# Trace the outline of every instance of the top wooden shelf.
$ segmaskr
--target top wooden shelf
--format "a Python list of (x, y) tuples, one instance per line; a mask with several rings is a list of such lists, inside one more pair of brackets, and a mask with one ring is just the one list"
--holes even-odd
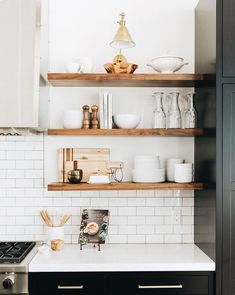
[(215, 75), (211, 74), (111, 74), (97, 73), (91, 74), (69, 73), (48, 73), (48, 80), (52, 86), (63, 87), (100, 87), (104, 86), (111, 87), (115, 87), (119, 86), (124, 87), (187, 87), (194, 87), (196, 83), (213, 83), (215, 80)]

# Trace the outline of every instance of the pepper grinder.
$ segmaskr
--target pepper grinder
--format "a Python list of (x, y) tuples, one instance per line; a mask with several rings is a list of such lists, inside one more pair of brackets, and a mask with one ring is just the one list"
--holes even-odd
[(83, 111), (83, 128), (85, 129), (89, 129), (90, 125), (90, 116), (89, 109), (90, 109), (88, 105), (85, 105), (82, 107)]
[(98, 129), (99, 123), (97, 116), (98, 110), (98, 106), (96, 105), (92, 105), (91, 109), (92, 111), (92, 119), (91, 126), (92, 124), (92, 129)]

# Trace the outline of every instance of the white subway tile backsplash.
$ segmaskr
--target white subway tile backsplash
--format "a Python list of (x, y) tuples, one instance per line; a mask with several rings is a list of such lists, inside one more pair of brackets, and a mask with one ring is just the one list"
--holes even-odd
[(136, 215), (136, 208), (134, 207), (119, 207), (118, 210), (118, 215), (129, 216), (131, 216)]
[(25, 151), (25, 159), (28, 160), (42, 160), (43, 158), (43, 151)]
[[(81, 209), (110, 209), (110, 221), (108, 243), (193, 243), (194, 203), (193, 191), (167, 190), (138, 190), (110, 191), (48, 191), (44, 184), (44, 141), (43, 136), (23, 136), (18, 138), (0, 137), (0, 228), (1, 240), (45, 240), (45, 228), (40, 215), (40, 210), (47, 209), (51, 215), (62, 214), (71, 214), (72, 216), (65, 228), (65, 242), (78, 243)], [(182, 216), (180, 224), (175, 224), (172, 215), (172, 210), (180, 210)]]
[(163, 224), (164, 220), (163, 216), (146, 216), (146, 224), (149, 225), (153, 224), (158, 225)]
[(90, 198), (83, 198), (77, 197), (79, 198), (72, 198), (72, 206), (76, 206), (79, 207), (77, 206), (89, 207), (90, 205)]
[(143, 225), (138, 225), (137, 228), (137, 234), (154, 234), (155, 229), (154, 226), (155, 225), (147, 225), (149, 226)]
[(30, 179), (34, 179), (43, 178), (43, 170), (39, 170), (41, 169), (37, 170), (26, 170), (25, 173), (25, 178), (28, 179), (28, 178)]
[(6, 173), (7, 175), (6, 170), (0, 170), (0, 178), (4, 178), (2, 179), (6, 178)]
[(172, 198), (165, 198), (164, 202), (165, 206), (182, 206), (182, 198), (178, 197), (174, 197)]
[(6, 178), (16, 178), (14, 179), (18, 178), (22, 178), (20, 179), (24, 178), (25, 172), (24, 170), (8, 169), (10, 170), (6, 170)]
[(128, 224), (131, 225), (140, 225), (138, 224), (144, 225), (146, 223), (145, 220), (146, 219), (145, 216), (128, 216)]
[(128, 239), (127, 242), (131, 244), (144, 244), (146, 241), (146, 237), (143, 233), (143, 235), (136, 234), (138, 235), (128, 235)]
[(183, 234), (182, 237), (182, 242), (185, 243), (194, 243), (194, 235), (192, 234)]
[(15, 161), (13, 160), (0, 160), (0, 169), (14, 169), (15, 167)]
[(172, 235), (167, 235), (163, 236), (165, 237), (165, 243), (181, 243), (182, 241), (182, 237), (179, 233), (178, 235), (176, 234), (170, 234)]
[(190, 197), (191, 198), (183, 198), (183, 206), (194, 206), (194, 198)]
[(127, 225), (127, 216), (110, 216), (109, 224), (112, 225)]
[(15, 182), (15, 187), (18, 188), (27, 188), (34, 187), (34, 183), (32, 179), (27, 179), (24, 178), (20, 179), (16, 179)]
[(160, 235), (160, 234), (158, 235), (152, 234), (150, 235), (146, 235), (146, 243), (151, 243), (149, 244), (154, 243), (163, 243), (164, 241), (164, 235)]
[(1, 151), (0, 149), (0, 159), (2, 160), (6, 159), (6, 151)]
[(14, 142), (10, 142), (4, 141), (6, 142), (1, 142), (0, 146), (0, 150), (2, 150), (6, 152), (7, 151), (15, 150), (16, 143)]
[(126, 244), (128, 240), (127, 238), (129, 237), (127, 235), (119, 234), (117, 235), (109, 235), (109, 243), (118, 244)]
[(25, 158), (25, 154), (24, 151), (7, 151), (6, 154), (6, 159), (13, 160), (13, 159), (16, 160), (21, 160)]
[(177, 234), (189, 234), (193, 233), (191, 231), (191, 226), (189, 225), (174, 225), (174, 233)]
[(144, 197), (142, 198), (129, 198), (127, 199), (128, 205), (129, 206), (144, 207), (145, 207), (146, 201)]
[(16, 186), (16, 182), (15, 179), (8, 179), (4, 178), (6, 179), (0, 179), (0, 188), (12, 188)]
[(125, 198), (118, 198), (114, 197), (116, 198), (110, 198), (109, 201), (109, 206), (116, 207), (120, 207), (127, 206), (129, 201), (129, 199)]
[(25, 226), (13, 225), (15, 226), (7, 226), (6, 234), (13, 235), (24, 234), (25, 230)]
[[(15, 206), (15, 198), (2, 197), (1, 195), (0, 200), (0, 206), (4, 206), (9, 207)], [(1, 227), (1, 223), (0, 225)]]
[(134, 234), (138, 233), (136, 231), (136, 226), (134, 225), (126, 225), (124, 226), (120, 225), (119, 228), (119, 234)]
[(154, 195), (154, 190), (137, 190), (136, 193), (137, 197), (154, 197), (155, 193)]
[(23, 216), (24, 214), (24, 207), (10, 207), (8, 208), (7, 209), (7, 213), (6, 211), (7, 216)]
[(186, 224), (190, 225), (193, 225), (194, 223), (194, 216), (183, 216), (183, 224), (188, 225)]
[[(6, 224), (6, 226), (15, 225), (16, 216), (15, 218), (15, 216), (0, 216), (0, 224), (1, 226), (5, 226)], [(1, 239), (2, 240), (3, 240), (2, 236)]]
[(16, 221), (15, 219), (16, 225), (34, 225), (35, 218), (33, 217), (35, 216), (16, 216)]
[(164, 199), (162, 198), (156, 197), (158, 198), (147, 198), (146, 201), (146, 206), (154, 206), (158, 207), (159, 206), (163, 206), (164, 204)]
[(21, 161), (17, 160), (16, 163), (16, 169), (33, 169), (34, 165), (34, 161), (24, 160), (25, 161), (19, 160)]
[(137, 210), (137, 215), (143, 215), (145, 216), (154, 215), (154, 208), (152, 207), (138, 207)]

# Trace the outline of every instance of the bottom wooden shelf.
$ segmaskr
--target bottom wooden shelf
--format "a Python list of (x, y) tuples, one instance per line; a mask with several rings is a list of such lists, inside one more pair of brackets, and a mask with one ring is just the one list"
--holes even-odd
[(51, 191), (74, 191), (79, 190), (77, 191), (86, 190), (202, 190), (203, 188), (203, 184), (201, 183), (175, 183), (171, 182), (159, 183), (139, 183), (124, 182), (120, 183), (100, 184), (94, 184), (82, 183), (78, 184), (62, 183), (53, 183), (48, 185), (48, 190)]

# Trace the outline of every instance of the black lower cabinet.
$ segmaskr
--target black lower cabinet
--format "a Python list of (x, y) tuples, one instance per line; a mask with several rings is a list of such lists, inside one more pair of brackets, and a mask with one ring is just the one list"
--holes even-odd
[(29, 294), (32, 295), (86, 295), (97, 294), (101, 295), (105, 294), (105, 276), (95, 273), (75, 273), (61, 272), (49, 273), (41, 272), (39, 273), (29, 273)]
[(29, 273), (29, 287), (30, 295), (47, 295), (64, 294), (79, 295), (132, 295), (180, 295), (214, 295), (214, 272), (144, 272), (96, 273), (67, 273), (58, 272), (56, 273)]
[(124, 275), (123, 274), (111, 277), (112, 283), (112, 295), (129, 294), (138, 295), (147, 294), (151, 295), (155, 294), (160, 295), (184, 295), (188, 294), (193, 295), (213, 295), (213, 275), (200, 273), (196, 274), (177, 272), (167, 272), (165, 273), (139, 273)]

